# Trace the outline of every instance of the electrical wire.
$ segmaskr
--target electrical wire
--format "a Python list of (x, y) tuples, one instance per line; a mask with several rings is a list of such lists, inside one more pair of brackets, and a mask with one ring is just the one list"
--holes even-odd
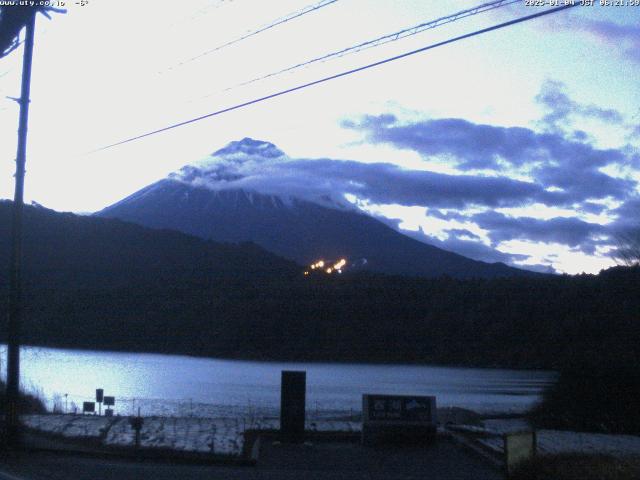
[(449, 15), (389, 34), (346, 48), (329, 53), (297, 64), (265, 75), (260, 76), (225, 89), (227, 91), (273, 77), (305, 67), (314, 63), (321, 62), (359, 52), (367, 49), (376, 47), (408, 37), (439, 26), (454, 22), (461, 19), (513, 4), (522, 2), (520, 0), (500, 0), (487, 3)]
[[(339, 0), (321, 0), (320, 2), (304, 7), (303, 9), (292, 12), (280, 18), (275, 20), (268, 24), (255, 30), (249, 32), (233, 40), (224, 43), (202, 53), (179, 63), (176, 67), (179, 67), (213, 53), (240, 42), (246, 39), (254, 36), (307, 14), (318, 10), (322, 8), (337, 2)], [(170, 67), (166, 70), (173, 70), (175, 67)]]
[(206, 119), (268, 100), (290, 93), (366, 70), (442, 46), (479, 35), (527, 21), (575, 7), (580, 4), (568, 4), (521, 17), (445, 40), (414, 50), (359, 67), (283, 90), (258, 98), (177, 123), (104, 146), (86, 153), (88, 154), (95, 153), (157, 134)]
[(188, 17), (180, 19), (173, 23), (169, 25), (168, 29), (170, 29), (187, 21), (193, 21), (202, 16), (208, 15), (211, 10), (216, 10), (224, 6), (228, 2), (225, 0), (217, 0), (217, 2), (212, 4), (207, 5), (203, 7), (199, 8), (191, 13)]

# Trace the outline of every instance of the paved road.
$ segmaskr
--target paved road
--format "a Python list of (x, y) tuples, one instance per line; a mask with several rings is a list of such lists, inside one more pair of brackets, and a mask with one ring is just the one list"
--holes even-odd
[[(504, 477), (479, 458), (469, 454), (448, 441), (443, 440), (432, 446), (420, 448), (373, 448), (347, 443), (318, 443), (311, 446), (297, 445), (280, 445), (269, 442), (263, 442), (258, 463), (256, 467), (228, 466), (181, 465), (148, 461), (139, 463), (128, 460), (104, 459), (46, 453), (24, 453), (17, 457), (0, 459), (0, 480), (118, 480), (141, 479), (174, 480), (226, 479), (231, 480), (291, 480), (295, 479), (314, 480), (360, 479), (367, 480), (403, 480), (427, 478), (431, 480), (499, 480)], [(2, 473), (9, 475), (3, 478)]]

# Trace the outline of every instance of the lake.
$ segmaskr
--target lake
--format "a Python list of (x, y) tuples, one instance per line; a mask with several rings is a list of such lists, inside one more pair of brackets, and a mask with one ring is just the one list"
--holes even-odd
[[(307, 374), (307, 408), (311, 413), (360, 412), (362, 393), (412, 394), (435, 395), (439, 406), (457, 406), (483, 412), (522, 412), (537, 401), (543, 388), (555, 379), (553, 372), (407, 365), (269, 362), (213, 359), (171, 355), (72, 350), (34, 347), (24, 347), (21, 356), (21, 385), (27, 390), (39, 393), (52, 407), (54, 400), (69, 411), (75, 406), (81, 408), (82, 402), (95, 400), (95, 388), (103, 388), (105, 395), (116, 396), (115, 413), (130, 414), (140, 408), (143, 415), (178, 415), (223, 416), (251, 412), (274, 415), (279, 409), (280, 370), (305, 370)], [(3, 347), (1, 372), (5, 375), (6, 351)]]

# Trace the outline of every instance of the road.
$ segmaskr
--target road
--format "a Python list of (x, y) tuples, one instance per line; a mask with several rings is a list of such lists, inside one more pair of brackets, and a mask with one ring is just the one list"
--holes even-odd
[(354, 443), (318, 443), (310, 446), (300, 445), (282, 445), (270, 442), (263, 442), (258, 463), (255, 467), (247, 466), (223, 466), (175, 464), (153, 461), (135, 462), (130, 460), (97, 458), (41, 452), (23, 453), (17, 456), (0, 459), (0, 480), (131, 480), (135, 479), (178, 480), (222, 479), (229, 480), (335, 480), (339, 479), (388, 480), (430, 479), (435, 480), (501, 480), (503, 475), (480, 459), (448, 441), (444, 440), (428, 447), (388, 448), (363, 447)]

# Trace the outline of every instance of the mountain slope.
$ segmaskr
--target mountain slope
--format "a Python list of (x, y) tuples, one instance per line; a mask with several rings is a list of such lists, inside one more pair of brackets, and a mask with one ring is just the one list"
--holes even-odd
[[(26, 206), (24, 214), (24, 276), (26, 284), (46, 285), (52, 289), (64, 291), (80, 288), (93, 289), (131, 284), (168, 281), (177, 282), (192, 279), (243, 278), (247, 279), (299, 275), (299, 267), (292, 262), (280, 258), (252, 244), (232, 245), (215, 243), (174, 231), (160, 231), (117, 220), (83, 216), (57, 212), (45, 208)], [(10, 247), (11, 201), (0, 201), (0, 264), (8, 266)], [(7, 269), (0, 269), (0, 282), (6, 286)]]
[(473, 260), (415, 240), (398, 232), (376, 219), (347, 206), (328, 201), (313, 202), (296, 196), (266, 194), (246, 189), (224, 187), (243, 177), (225, 166), (254, 161), (256, 149), (263, 155), (266, 151), (270, 161), (280, 153), (272, 144), (246, 139), (240, 142), (235, 142), (213, 154), (215, 161), (212, 168), (186, 167), (181, 171), (144, 188), (125, 199), (99, 212), (98, 216), (120, 219), (155, 228), (169, 228), (215, 241), (234, 242), (251, 241), (276, 254), (303, 264), (308, 264), (320, 258), (331, 259), (343, 257), (372, 271), (394, 274), (403, 274), (433, 277), (448, 275), (459, 278), (528, 275), (532, 274), (500, 263), (492, 264)]

